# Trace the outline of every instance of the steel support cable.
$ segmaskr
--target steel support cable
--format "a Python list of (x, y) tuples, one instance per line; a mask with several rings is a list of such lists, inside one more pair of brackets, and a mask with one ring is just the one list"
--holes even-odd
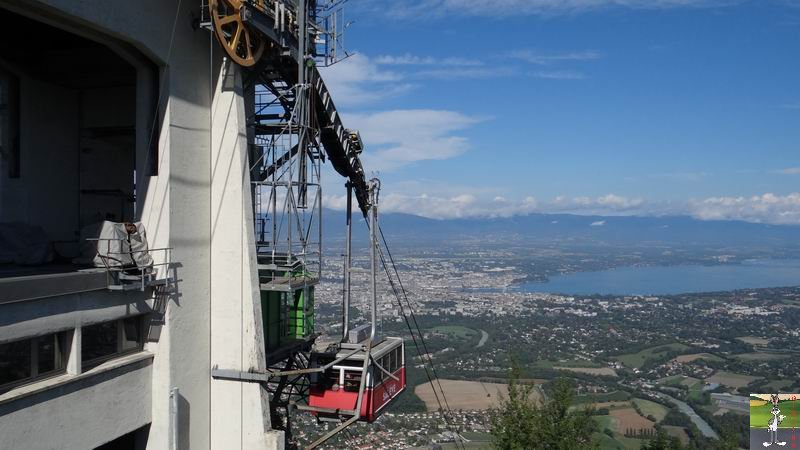
[[(413, 309), (403, 288), (403, 296), (411, 314), (421, 342), (427, 356), (427, 365), (425, 356), (423, 356), (402, 303), (402, 299), (389, 270), (386, 258), (380, 245), (378, 245), (379, 256), (393, 292), (396, 297), (402, 314), (418, 355), (422, 361), (425, 372), (441, 412), (443, 410), (443, 417), (446, 427), (456, 435), (455, 440), (457, 448), (466, 449), (458, 432), (453, 429), (448, 416), (452, 411), (446, 398), (446, 394), (442, 387), (435, 369), (435, 366), (425, 343), (423, 335), (417, 322)], [(443, 405), (436, 390), (431, 373), (426, 366), (430, 364), (431, 370), (436, 378), (444, 405)], [(388, 254), (391, 259), (391, 254), (387, 242), (380, 226), (377, 226)], [(400, 285), (402, 288), (402, 282), (399, 277), (396, 267), (392, 258), (392, 265)], [(368, 222), (366, 227), (370, 228)]]
[[(384, 234), (381, 228), (379, 226), (379, 231), (388, 256), (402, 293), (411, 314), (415, 326), (420, 334), (420, 338), (423, 345), (424, 350), (426, 354), (430, 355), (425, 341), (420, 330), (413, 308), (409, 300), (398, 271)], [(438, 384), (444, 396), (444, 391), (439, 380), (439, 377), (431, 358), (430, 360), (431, 367)], [(447, 405), (449, 411), (450, 410), (449, 405)], [(446, 397), (445, 397), (445, 401), (447, 404)]]
[[(382, 263), (389, 280), (390, 285), (397, 299), (400, 310), (413, 341), (417, 353), (421, 360), (429, 383), (443, 417), (446, 427), (455, 434), (458, 435), (450, 421), (448, 415), (452, 412), (446, 399), (446, 395), (437, 379), (437, 383), (441, 392), (442, 399), (445, 401), (443, 406), (430, 372), (428, 369), (429, 364), (433, 370), (433, 363), (429, 355), (427, 363), (424, 355), (421, 351), (410, 322), (405, 312), (400, 295), (390, 275), (386, 261), (381, 250), (380, 254)], [(417, 326), (417, 332), (420, 336), (420, 340), (423, 340), (422, 334)], [(456, 446), (459, 447), (460, 439), (456, 439)], [(462, 442), (460, 448), (464, 448)]]
[[(388, 269), (388, 266), (382, 251), (379, 251), (379, 253), (384, 270), (386, 273), (391, 287), (398, 301), (398, 305), (402, 314), (418, 355), (423, 364), (423, 368), (430, 383), (435, 397), (441, 411), (445, 409), (445, 408), (441, 401), (437, 392), (432, 378), (424, 357), (417, 341), (417, 339), (412, 329), (411, 324), (405, 312), (405, 309), (402, 303), (401, 298)], [(420, 333), (420, 339), (422, 339), (422, 335)], [(441, 395), (444, 395), (443, 390)], [(417, 328), (418, 332), (419, 334), (419, 328)]]

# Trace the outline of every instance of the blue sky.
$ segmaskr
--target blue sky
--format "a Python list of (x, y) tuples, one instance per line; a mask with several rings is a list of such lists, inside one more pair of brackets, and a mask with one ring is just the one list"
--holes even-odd
[[(480, 216), (506, 216), (536, 212), (569, 212), (583, 214), (687, 214), (704, 219), (738, 219), (761, 222), (800, 224), (800, 2), (791, 0), (403, 0), (351, 0), (346, 7), (347, 19), (356, 21), (348, 28), (344, 45), (355, 55), (323, 71), (347, 126), (360, 129), (367, 146), (364, 163), (384, 181), (384, 209), (440, 218)], [(342, 185), (330, 171), (326, 188), (329, 206), (342, 206)]]

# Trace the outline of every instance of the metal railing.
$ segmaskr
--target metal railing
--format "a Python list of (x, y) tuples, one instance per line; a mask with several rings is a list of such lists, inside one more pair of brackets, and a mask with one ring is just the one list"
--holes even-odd
[[(169, 270), (172, 266), (171, 259), (171, 247), (157, 248), (147, 248), (140, 250), (131, 249), (128, 240), (121, 238), (88, 238), (86, 241), (95, 242), (97, 247), (96, 255), (103, 262), (107, 277), (108, 289), (114, 291), (123, 291), (138, 288), (142, 291), (149, 287), (164, 285), (170, 280)], [(152, 262), (146, 265), (139, 265), (136, 261), (136, 254), (147, 254), (151, 256)], [(163, 262), (157, 262), (153, 254), (163, 254)], [(106, 245), (105, 252), (101, 253), (101, 245)], [(113, 242), (119, 243), (112, 247)]]

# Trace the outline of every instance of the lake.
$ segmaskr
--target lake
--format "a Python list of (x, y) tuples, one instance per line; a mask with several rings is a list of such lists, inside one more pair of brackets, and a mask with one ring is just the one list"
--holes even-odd
[(794, 286), (800, 286), (800, 260), (748, 260), (736, 265), (700, 266), (696, 265), (644, 267), (626, 267), (594, 272), (581, 272), (551, 277), (550, 281), (542, 283), (523, 283), (517, 289), (526, 292), (543, 292), (586, 295), (597, 294), (612, 295), (664, 295), (697, 292), (727, 291), (739, 289)]

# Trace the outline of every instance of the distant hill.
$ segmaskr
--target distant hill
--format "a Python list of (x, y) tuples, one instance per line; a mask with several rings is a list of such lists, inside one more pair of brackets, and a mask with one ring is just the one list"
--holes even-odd
[[(587, 216), (564, 214), (535, 214), (505, 218), (482, 218), (435, 220), (407, 214), (390, 213), (381, 215), (380, 220), (384, 232), (395, 241), (399, 239), (412, 243), (434, 242), (444, 240), (485, 239), (494, 241), (507, 240), (589, 243), (603, 243), (617, 245), (640, 245), (650, 243), (679, 244), (684, 246), (707, 245), (739, 248), (757, 246), (771, 247), (800, 246), (800, 226), (758, 224), (739, 221), (705, 221), (683, 216), (646, 217), (626, 216)], [(328, 239), (344, 237), (344, 212), (325, 210), (323, 222)], [(366, 235), (366, 227), (361, 223), (355, 222), (354, 235), (360, 242)]]

